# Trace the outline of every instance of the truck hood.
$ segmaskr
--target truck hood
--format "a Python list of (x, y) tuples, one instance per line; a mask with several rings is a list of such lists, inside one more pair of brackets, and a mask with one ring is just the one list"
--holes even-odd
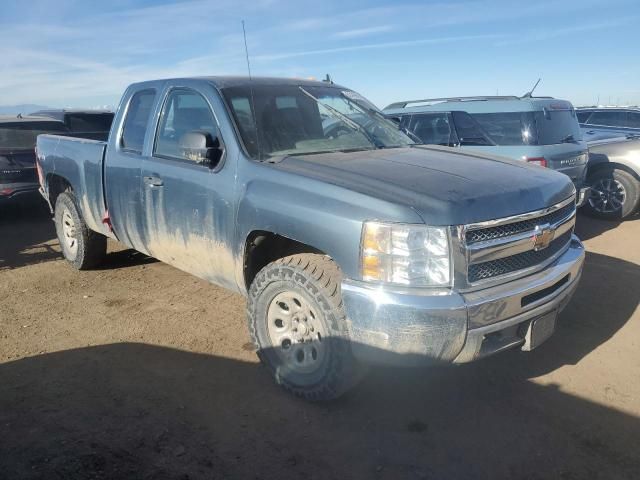
[(462, 153), (446, 147), (418, 146), (409, 148), (388, 149), (342, 153), (329, 153), (286, 157), (273, 166), (277, 168), (355, 191), (375, 198), (410, 207), (420, 215), (425, 223), (433, 225), (459, 225), (500, 218), (545, 208), (566, 199), (573, 194), (574, 188), (568, 177), (557, 172), (513, 160), (479, 154)]

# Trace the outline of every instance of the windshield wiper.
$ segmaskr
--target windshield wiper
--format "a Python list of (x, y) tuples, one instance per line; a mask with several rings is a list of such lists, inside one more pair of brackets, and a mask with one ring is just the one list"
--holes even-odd
[(288, 154), (275, 155), (271, 154), (264, 160), (268, 163), (278, 163), (288, 158), (295, 157), (304, 156), (308, 156), (331, 153), (348, 153), (358, 151), (362, 151), (373, 150), (369, 148), (357, 147), (350, 148), (334, 149), (327, 150), (307, 151), (287, 153)]
[(569, 134), (560, 140), (560, 143), (574, 143), (576, 142), (575, 138), (573, 134)]
[(321, 101), (307, 91), (301, 86), (298, 87), (304, 94), (312, 99), (317, 103), (325, 108), (332, 113), (346, 124), (355, 130), (363, 134), (372, 145), (376, 148), (382, 148), (382, 146), (377, 143), (374, 136), (373, 136), (363, 127), (356, 122), (350, 119), (349, 117), (330, 106)]
[[(394, 125), (392, 121), (382, 113), (376, 109), (367, 106), (360, 103), (355, 100), (350, 98), (342, 92), (341, 95), (344, 98), (350, 103), (355, 105), (359, 108), (377, 117), (383, 121), (390, 124), (390, 127), (398, 130), (405, 134), (415, 142), (415, 143), (411, 145), (424, 145), (424, 142), (416, 135), (412, 132), (408, 131), (408, 129), (402, 129), (398, 126)], [(387, 145), (385, 148), (389, 148)]]

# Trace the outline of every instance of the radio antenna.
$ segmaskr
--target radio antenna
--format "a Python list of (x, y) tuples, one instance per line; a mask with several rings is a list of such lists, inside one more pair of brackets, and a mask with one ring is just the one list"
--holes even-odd
[(262, 152), (260, 146), (260, 136), (258, 130), (254, 97), (252, 77), (247, 42), (245, 26), (245, 21), (241, 20), (242, 26), (244, 42), (246, 60), (248, 72), (250, 91), (251, 110), (253, 111), (253, 119), (254, 127), (256, 138), (256, 145), (258, 152), (258, 159), (262, 160)]
[(531, 90), (526, 93), (521, 97), (519, 97), (523, 99), (527, 98), (531, 98), (535, 89), (536, 89), (538, 85), (541, 81), (541, 78), (539, 78)]

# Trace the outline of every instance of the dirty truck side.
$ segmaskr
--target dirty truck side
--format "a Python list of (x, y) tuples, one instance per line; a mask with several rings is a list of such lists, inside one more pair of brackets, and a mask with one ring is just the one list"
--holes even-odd
[(579, 281), (584, 257), (583, 246), (573, 234), (575, 219), (575, 189), (566, 175), (518, 162), (415, 144), (360, 95), (343, 87), (314, 81), (211, 77), (144, 82), (130, 86), (122, 98), (107, 143), (46, 135), (38, 137), (38, 163), (42, 176), (42, 192), (52, 207), (63, 254), (77, 269), (91, 268), (105, 255), (107, 236), (248, 298), (248, 327), (261, 359), (285, 389), (312, 401), (339, 397), (356, 383), (369, 363), (420, 365), (470, 361), (513, 347), (531, 351), (553, 333), (558, 312), (567, 304)]

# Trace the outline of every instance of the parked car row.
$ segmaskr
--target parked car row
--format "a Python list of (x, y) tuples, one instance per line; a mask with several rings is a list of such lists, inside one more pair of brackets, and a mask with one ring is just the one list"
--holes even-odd
[(106, 139), (113, 117), (113, 112), (106, 111), (66, 110), (42, 110), (29, 115), (5, 116), (0, 116), (0, 202), (40, 199), (38, 192), (39, 184), (36, 170), (35, 153), (36, 139), (39, 134), (52, 133), (59, 135), (72, 135), (78, 137), (100, 139)]
[[(552, 336), (558, 315), (578, 287), (585, 255), (583, 244), (574, 234), (578, 193), (583, 186), (586, 148), (579, 135), (575, 113), (565, 102), (554, 100), (485, 100), (502, 105), (520, 105), (519, 115), (503, 124), (499, 119), (458, 114), (460, 106), (426, 121), (424, 130), (443, 134), (441, 145), (424, 145), (416, 119), (400, 119), (401, 129), (364, 97), (343, 86), (309, 80), (231, 77), (204, 77), (150, 81), (131, 85), (122, 96), (107, 142), (45, 134), (37, 138), (37, 157), (42, 193), (52, 209), (63, 256), (77, 269), (93, 268), (105, 257), (108, 237), (248, 298), (248, 329), (259, 356), (280, 386), (304, 399), (325, 400), (337, 397), (353, 387), (372, 364), (415, 365), (470, 362), (511, 348), (531, 351)], [(529, 141), (503, 147), (524, 152), (518, 155), (546, 160), (551, 168), (493, 155), (499, 142), (523, 134), (521, 123), (528, 122)], [(424, 114), (400, 107), (398, 114)]]

